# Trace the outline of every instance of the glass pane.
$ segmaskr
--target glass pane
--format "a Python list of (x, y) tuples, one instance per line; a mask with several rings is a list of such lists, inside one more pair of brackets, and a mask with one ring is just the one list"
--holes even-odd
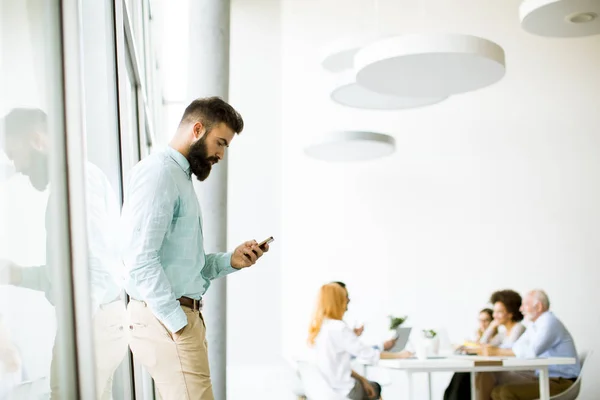
[[(137, 87), (130, 59), (126, 54), (126, 73), (124, 76), (125, 83), (123, 89), (122, 96), (120, 100), (122, 105), (122, 114), (121, 114), (123, 130), (121, 134), (122, 150), (123, 167), (126, 173), (140, 160), (138, 105)], [(128, 182), (125, 179), (125, 184)]]
[(30, 0), (22, 1), (0, 0), (0, 247), (0, 399), (49, 399), (51, 390), (55, 398), (65, 398), (73, 395), (74, 382), (66, 367), (73, 363), (65, 363), (60, 346), (55, 344), (70, 335), (55, 315), (69, 315), (69, 310), (57, 310), (54, 304), (62, 304), (68, 291), (61, 290), (65, 283), (57, 280), (61, 270), (69, 267), (68, 262), (56, 262), (67, 259), (66, 218), (65, 166), (63, 153), (57, 150), (64, 139), (62, 100), (59, 1)]
[(129, 365), (125, 318), (125, 298), (121, 282), (121, 272), (118, 248), (118, 222), (121, 200), (121, 176), (117, 109), (115, 44), (112, 7), (110, 2), (87, 1), (82, 3), (83, 33), (83, 65), (85, 90), (87, 161), (85, 165), (86, 173), (86, 197), (90, 278), (94, 343), (96, 370), (96, 384), (97, 398), (119, 400), (131, 398), (131, 369)]

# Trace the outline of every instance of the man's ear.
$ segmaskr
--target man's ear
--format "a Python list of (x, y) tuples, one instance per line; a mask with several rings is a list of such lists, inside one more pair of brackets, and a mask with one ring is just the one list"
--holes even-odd
[(193, 126), (193, 131), (194, 139), (198, 140), (204, 136), (206, 132), (206, 129), (204, 125), (200, 122), (196, 122)]
[(37, 132), (35, 132), (30, 138), (29, 142), (32, 147), (36, 150), (40, 152), (47, 152), (48, 141), (47, 136), (47, 135)]

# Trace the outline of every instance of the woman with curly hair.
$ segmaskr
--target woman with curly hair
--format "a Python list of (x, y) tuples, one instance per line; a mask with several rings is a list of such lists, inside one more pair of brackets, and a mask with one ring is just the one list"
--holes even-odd
[[(493, 319), (481, 336), (478, 341), (481, 346), (477, 349), (473, 351), (468, 351), (477, 354), (485, 354), (486, 347), (490, 346), (504, 348), (511, 348), (516, 341), (525, 331), (525, 327), (521, 322), (523, 319), (523, 315), (520, 311), (522, 300), (521, 296), (516, 292), (512, 290), (501, 290), (493, 293), (489, 301), (493, 306)], [(444, 400), (459, 400), (471, 397), (470, 373), (455, 373), (444, 395)], [(495, 385), (494, 374), (490, 373), (477, 373), (476, 378), (477, 400), (489, 400), (493, 389)]]
[[(521, 295), (513, 290), (502, 290), (493, 293), (490, 300), (493, 305), (494, 314), (493, 312), (494, 319), (480, 340), (483, 347), (478, 353), (486, 355), (486, 347), (497, 347), (506, 349), (510, 349), (517, 340), (525, 331), (525, 327), (521, 322), (524, 317), (520, 310), (522, 301)], [(495, 373), (478, 373), (476, 376), (477, 400), (490, 400), (492, 391), (496, 385), (495, 377)]]
[(522, 299), (518, 292), (511, 290), (501, 290), (493, 293), (489, 302), (493, 305), (493, 320), (480, 339), (479, 343), (502, 348), (511, 348), (516, 341), (525, 331), (525, 327), (521, 322), (524, 317), (520, 310)]

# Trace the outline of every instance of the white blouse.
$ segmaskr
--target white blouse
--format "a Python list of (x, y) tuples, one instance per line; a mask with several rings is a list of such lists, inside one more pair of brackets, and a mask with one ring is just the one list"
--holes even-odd
[(354, 387), (354, 381), (351, 375), (352, 370), (351, 363), (351, 355), (370, 364), (376, 364), (380, 358), (380, 352), (377, 350), (362, 343), (349, 326), (344, 322), (340, 320), (325, 319), (318, 335), (315, 340), (314, 348), (317, 366), (331, 387), (339, 394), (346, 397)]
[(508, 349), (512, 348), (513, 345), (526, 330), (525, 326), (519, 322), (514, 325), (509, 335), (507, 335), (506, 329), (503, 325), (499, 326), (498, 331), (496, 335), (494, 335), (494, 331), (492, 327), (489, 327), (484, 333), (480, 339), (480, 344), (488, 344), (492, 346)]

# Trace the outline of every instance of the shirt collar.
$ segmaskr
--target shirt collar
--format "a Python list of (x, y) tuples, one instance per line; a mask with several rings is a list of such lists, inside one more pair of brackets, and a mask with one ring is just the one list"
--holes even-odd
[(191, 173), (190, 164), (186, 157), (184, 156), (178, 151), (169, 146), (167, 146), (167, 154), (181, 167), (183, 171), (187, 174), (188, 178), (191, 178)]

